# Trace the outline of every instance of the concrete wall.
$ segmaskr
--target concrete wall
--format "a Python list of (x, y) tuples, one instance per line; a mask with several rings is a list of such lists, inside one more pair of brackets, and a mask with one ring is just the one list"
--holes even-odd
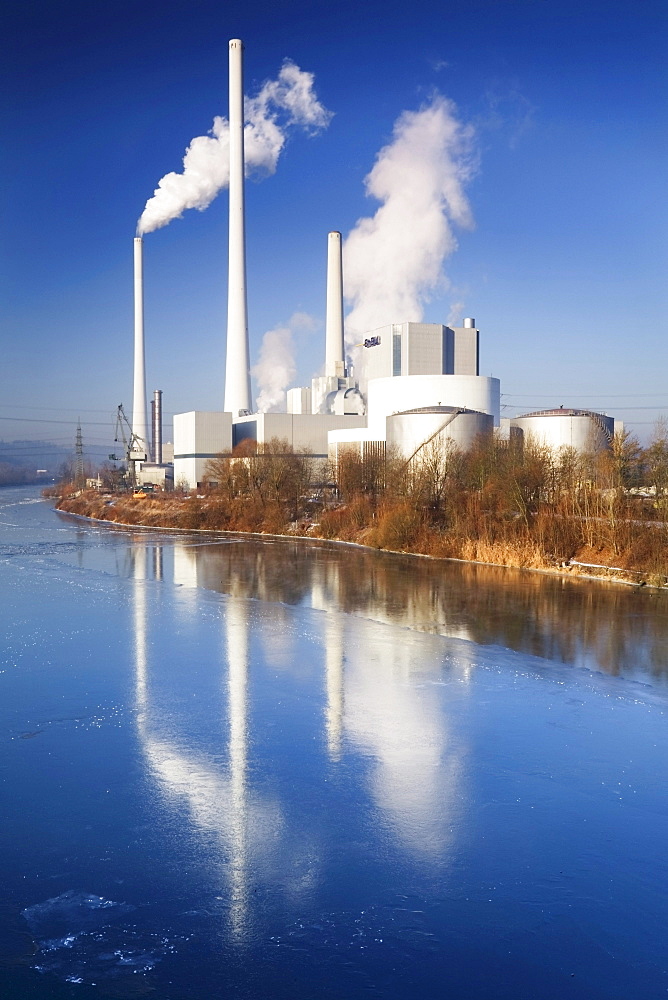
[(479, 376), (479, 331), (472, 327), (453, 327), (451, 331), (454, 343), (454, 353), (453, 366), (450, 370), (454, 374)]
[(427, 375), (442, 374), (447, 372), (448, 348), (446, 328), (439, 324), (406, 323), (402, 325), (401, 366), (401, 375)]
[(384, 440), (386, 435), (385, 418), (394, 413), (430, 406), (448, 406), (463, 407), (492, 415), (496, 426), (500, 421), (500, 383), (498, 379), (485, 376), (455, 375), (427, 375), (376, 379), (369, 382), (367, 390), (367, 402), (368, 426), (371, 436)]
[[(353, 438), (349, 440), (333, 440), (330, 436), (329, 453), (329, 461), (334, 470), (334, 475), (336, 479), (339, 460), (344, 456), (352, 454), (366, 461), (376, 461), (385, 457), (386, 449), (386, 443), (382, 441)], [(337, 434), (341, 432), (333, 432)]]
[(359, 351), (357, 374), (363, 393), (372, 379), (413, 375), (432, 375), (453, 374), (474, 376), (479, 374), (479, 330), (473, 327), (450, 327), (439, 324), (417, 323), (403, 323), (390, 325), (374, 330), (367, 335)]
[(174, 474), (173, 465), (165, 463), (158, 465), (151, 463), (142, 463), (141, 467), (136, 474), (136, 479), (137, 485), (145, 485), (150, 484), (165, 490), (169, 490), (173, 489), (174, 482), (173, 475)]
[(194, 488), (204, 480), (204, 471), (209, 460), (221, 454), (229, 454), (232, 449), (232, 414), (227, 412), (192, 411), (174, 415), (174, 483), (176, 488), (185, 482), (189, 488)]
[(331, 430), (358, 427), (364, 423), (364, 418), (352, 415), (274, 413), (252, 414), (240, 419), (234, 425), (234, 440), (235, 444), (249, 438), (257, 441), (261, 444), (274, 438), (284, 439), (296, 450), (307, 449), (316, 457), (326, 458), (328, 453), (327, 433)]
[(311, 403), (311, 388), (307, 387), (298, 387), (287, 390), (287, 404), (286, 408), (288, 413), (297, 414), (311, 413), (312, 408)]
[(372, 378), (393, 376), (393, 327), (389, 325), (370, 332), (362, 341), (368, 346), (360, 346), (356, 363), (355, 374), (363, 392), (368, 380)]

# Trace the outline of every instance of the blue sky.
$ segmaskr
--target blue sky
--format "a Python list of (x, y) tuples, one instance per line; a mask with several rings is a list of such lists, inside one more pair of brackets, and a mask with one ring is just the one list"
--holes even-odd
[[(474, 227), (452, 229), (458, 245), (442, 262), (445, 281), (421, 306), (426, 321), (445, 322), (449, 316), (474, 316), (481, 330), (481, 372), (500, 377), (505, 415), (557, 405), (587, 406), (614, 414), (645, 439), (658, 415), (668, 416), (666, 317), (666, 5), (658, 2), (516, 0), (317, 2), (138, 0), (106, 3), (9, 0), (0, 16), (2, 127), (0, 171), (2, 229), (0, 439), (39, 438), (72, 443), (79, 414), (87, 445), (112, 446), (114, 409), (121, 401), (130, 413), (132, 392), (132, 242), (138, 217), (163, 174), (179, 170), (190, 139), (207, 134), (216, 115), (227, 115), (227, 42), (237, 36), (245, 42), (245, 93), (276, 77), (285, 57), (315, 76), (316, 96), (334, 114), (328, 127), (313, 136), (294, 128), (272, 175), (247, 184), (248, 291), (251, 356), (257, 362), (264, 334), (303, 312), (312, 320), (294, 329), (295, 384), (306, 384), (323, 362), (326, 235), (333, 228), (347, 234), (380, 206), (365, 194), (364, 181), (403, 111), (417, 112), (441, 95), (454, 103), (456, 120), (469, 131), (475, 170), (464, 185)], [(162, 388), (166, 412), (223, 408), (228, 204), (224, 191), (204, 212), (193, 210), (145, 237), (147, 389)]]

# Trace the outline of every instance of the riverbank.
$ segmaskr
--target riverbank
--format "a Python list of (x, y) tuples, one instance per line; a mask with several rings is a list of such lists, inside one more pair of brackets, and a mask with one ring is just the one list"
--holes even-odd
[(429, 558), (467, 562), (614, 582), (637, 586), (666, 587), (665, 530), (647, 525), (649, 558), (643, 566), (629, 562), (629, 554), (612, 551), (601, 543), (580, 545), (568, 552), (551, 550), (539, 542), (550, 536), (543, 530), (537, 539), (524, 532), (513, 538), (504, 537), (498, 540), (463, 536), (419, 523), (415, 512), (402, 505), (374, 511), (360, 498), (357, 503), (321, 510), (314, 516), (286, 523), (280, 510), (270, 509), (260, 523), (250, 524), (214, 495), (161, 494), (139, 499), (127, 493), (107, 495), (94, 491), (78, 491), (57, 498), (56, 509), (91, 519), (123, 526), (185, 531), (228, 532), (307, 539), (312, 541), (341, 542), (387, 551)]

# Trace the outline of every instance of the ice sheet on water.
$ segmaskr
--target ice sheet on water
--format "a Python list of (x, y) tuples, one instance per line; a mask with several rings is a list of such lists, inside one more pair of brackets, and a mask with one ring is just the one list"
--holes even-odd
[(305, 950), (312, 954), (334, 950), (351, 958), (360, 952), (377, 949), (381, 946), (383, 951), (392, 951), (398, 954), (431, 953), (438, 951), (439, 942), (423, 910), (404, 905), (377, 904), (369, 906), (357, 913), (346, 912), (321, 914), (316, 920), (308, 919), (299, 920), (287, 927), (284, 933), (272, 937), (271, 942), (276, 946), (300, 951)]
[(125, 919), (137, 908), (129, 904), (110, 900), (100, 896), (71, 890), (26, 908), (22, 913), (36, 941), (37, 947), (33, 967), (36, 971), (52, 974), (67, 982), (93, 984), (111, 980), (118, 983), (131, 975), (146, 975), (167, 955), (176, 952), (178, 943), (189, 937), (141, 927)]
[(31, 931), (39, 939), (56, 938), (94, 928), (101, 927), (118, 920), (135, 909), (132, 905), (106, 899), (103, 897), (69, 890), (61, 895), (33, 905), (23, 910), (22, 914), (26, 920)]

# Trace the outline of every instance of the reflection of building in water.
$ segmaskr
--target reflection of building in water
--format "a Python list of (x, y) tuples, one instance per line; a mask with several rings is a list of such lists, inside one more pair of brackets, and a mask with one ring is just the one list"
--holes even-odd
[(325, 672), (326, 690), (325, 725), (328, 751), (331, 758), (336, 761), (341, 758), (344, 719), (344, 637), (343, 616), (335, 614), (328, 614), (325, 621)]
[(197, 571), (196, 550), (190, 546), (177, 540), (174, 540), (174, 583), (178, 585), (190, 588), (194, 588), (198, 587)]
[(152, 549), (153, 577), (156, 580), (163, 580), (163, 545), (154, 545)]
[(135, 682), (135, 691), (138, 726), (143, 725), (146, 708), (147, 690), (147, 624), (146, 601), (146, 566), (147, 552), (146, 547), (142, 546), (131, 551), (134, 586), (133, 602), (134, 622)]
[(311, 606), (317, 610), (327, 612), (324, 628), (325, 662), (325, 683), (326, 701), (324, 711), (326, 740), (329, 756), (336, 761), (341, 757), (344, 720), (344, 615), (338, 611), (337, 596), (340, 577), (338, 563), (322, 561), (314, 566), (311, 581)]
[[(432, 682), (440, 680), (443, 650), (441, 641), (432, 644), (428, 637), (407, 632), (399, 636), (395, 630), (385, 634), (378, 629), (371, 644), (366, 640), (347, 644), (344, 726), (348, 737), (372, 759), (371, 791), (376, 803), (404, 844), (417, 852), (435, 856), (441, 855), (450, 837), (461, 788), (463, 760), (461, 746), (455, 743), (448, 730), (447, 713), (444, 709), (441, 687), (435, 688)], [(460, 680), (459, 673), (449, 670), (448, 678)]]
[(231, 905), (231, 924), (236, 937), (240, 937), (244, 929), (247, 907), (247, 869), (248, 839), (246, 802), (247, 798), (247, 759), (248, 737), (247, 700), (248, 676), (248, 622), (246, 604), (230, 599), (226, 615), (226, 631), (228, 674), (229, 750), (230, 795), (230, 827), (231, 848), (230, 859)]
[(227, 862), (229, 885), (231, 927), (236, 940), (241, 940), (248, 929), (248, 851), (266, 848), (266, 839), (273, 839), (281, 824), (279, 807), (274, 801), (250, 795), (247, 780), (248, 727), (247, 718), (248, 652), (248, 622), (245, 602), (228, 601), (226, 620), (226, 645), (228, 665), (227, 687), (229, 732), (227, 773), (218, 770), (209, 758), (197, 754), (174, 737), (172, 713), (163, 714), (152, 698), (152, 685), (159, 685), (159, 667), (155, 663), (149, 680), (146, 578), (146, 550), (142, 548), (134, 552), (135, 697), (137, 712), (137, 731), (149, 769), (171, 802), (185, 802), (195, 827), (218, 838)]
[[(424, 647), (429, 638), (406, 631), (375, 632), (372, 645), (360, 641), (361, 631), (339, 609), (345, 605), (345, 582), (350, 578), (339, 562), (330, 559), (314, 564), (312, 579), (311, 603), (314, 608), (328, 612), (324, 622), (326, 703), (324, 712), (328, 751), (332, 760), (340, 759), (344, 734), (373, 759), (372, 793), (376, 803), (405, 844), (418, 851), (436, 855), (443, 850), (461, 782), (461, 750), (454, 745), (447, 731), (447, 716), (432, 684), (441, 668), (443, 646), (437, 641), (426, 658)], [(366, 616), (384, 624), (423, 622), (427, 628), (433, 605), (425, 601), (425, 592), (416, 587), (406, 595), (403, 606), (396, 601), (388, 605), (388, 590), (367, 575), (365, 600), (359, 602)], [(458, 682), (469, 680), (476, 647), (470, 642), (461, 642), (452, 657), (452, 668)], [(469, 638), (464, 628), (462, 638)]]
[(650, 592), (640, 599), (637, 591), (601, 583), (593, 587), (587, 582), (475, 564), (415, 559), (345, 547), (320, 547), (304, 541), (267, 541), (229, 536), (223, 541), (195, 540), (174, 541), (175, 582), (189, 588), (200, 586), (224, 593), (363, 616), (370, 619), (487, 645), (500, 645), (524, 653), (611, 673), (645, 674), (668, 679), (668, 616), (657, 612)]
[[(355, 625), (340, 609), (349, 603), (353, 584), (357, 609), (381, 624), (419, 624), (427, 631), (438, 631), (448, 624), (438, 587), (427, 588), (404, 577), (402, 590), (393, 597), (389, 585), (395, 577), (386, 574), (382, 565), (372, 563), (366, 576), (356, 574), (353, 581), (347, 566), (329, 552), (301, 554), (293, 550), (290, 554), (301, 567), (295, 575), (313, 608), (325, 613), (322, 620), (324, 654), (324, 732), (328, 754), (333, 761), (341, 759), (345, 734), (374, 759), (373, 797), (405, 843), (422, 852), (440, 851), (450, 811), (454, 806), (460, 764), (454, 756), (442, 706), (431, 685), (442, 656), (441, 644), (425, 662), (423, 651), (428, 638), (405, 632), (377, 632), (371, 650), (361, 650), (354, 639)], [(189, 546), (178, 562), (191, 566), (191, 577), (229, 592), (254, 596), (264, 600), (261, 635), (268, 663), (279, 669), (289, 667), (292, 645), (288, 607), (277, 602), (294, 596), (295, 580), (277, 554), (284, 550), (281, 545), (219, 546), (203, 544)], [(475, 645), (462, 641), (452, 653), (452, 666), (458, 682), (468, 680), (475, 657)], [(455, 615), (450, 625), (459, 638), (468, 638), (468, 629)], [(427, 686), (418, 684), (425, 669)], [(292, 672), (298, 672), (298, 663), (293, 663)]]
[[(147, 710), (143, 732), (145, 749), (154, 774), (174, 794), (187, 800), (193, 821), (203, 830), (216, 831), (229, 853), (231, 920), (238, 935), (243, 929), (252, 833), (268, 822), (249, 821), (249, 814), (267, 806), (252, 802), (248, 781), (248, 604), (244, 596), (261, 597), (264, 603), (256, 625), (269, 665), (298, 674), (306, 666), (294, 654), (290, 611), (280, 599), (309, 596), (312, 607), (325, 613), (320, 617), (324, 651), (323, 729), (329, 759), (340, 761), (346, 737), (371, 759), (371, 796), (405, 846), (431, 856), (442, 851), (460, 786), (461, 762), (453, 747), (442, 702), (443, 689), (432, 686), (440, 677), (443, 647), (425, 635), (368, 625), (359, 626), (339, 609), (348, 603), (354, 582), (357, 607), (382, 624), (422, 619), (424, 629), (443, 626), (443, 611), (436, 588), (424, 589), (403, 577), (404, 589), (393, 600), (388, 590), (388, 578), (372, 564), (366, 579), (349, 572), (345, 563), (327, 553), (308, 559), (289, 553), (300, 562), (296, 580), (286, 573), (281, 546), (209, 543), (183, 539), (175, 541), (174, 580), (186, 587), (177, 604), (198, 602), (195, 586), (216, 586), (232, 595), (225, 604), (226, 652), (229, 669), (226, 692), (229, 706), (229, 771), (227, 776), (161, 734), (160, 717)], [(451, 653), (450, 677), (467, 680), (476, 648), (463, 641)], [(464, 637), (469, 632), (453, 620), (453, 626)], [(373, 641), (369, 645), (365, 629), (373, 629)], [(273, 809), (273, 821), (276, 825), (278, 809)]]

